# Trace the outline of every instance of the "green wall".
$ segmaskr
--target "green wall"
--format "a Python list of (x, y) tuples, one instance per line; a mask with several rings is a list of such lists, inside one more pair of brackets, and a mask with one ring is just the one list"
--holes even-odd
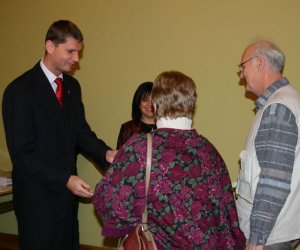
[[(258, 38), (265, 38), (277, 43), (286, 54), (286, 65), (285, 74), (296, 88), (300, 89), (299, 59), (300, 18), (299, 14), (300, 2), (295, 0), (280, 1), (276, 0), (254, 0), (250, 1), (236, 0), (219, 1), (215, 0), (92, 0), (85, 1), (71, 0), (47, 0), (34, 1), (0, 0), (0, 70), (0, 92), (1, 96), (6, 85), (16, 77), (31, 67), (44, 55), (44, 36), (50, 24), (57, 19), (70, 19), (79, 26), (85, 36), (85, 45), (80, 68), (74, 75), (81, 83), (87, 119), (94, 131), (112, 147), (115, 147), (120, 124), (130, 119), (130, 112), (132, 96), (138, 84), (144, 81), (153, 80), (160, 72), (173, 69), (184, 72), (196, 81), (198, 93), (197, 110), (194, 120), (194, 127), (213, 142), (224, 158), (228, 166), (232, 180), (236, 181), (239, 165), (239, 154), (243, 146), (253, 116), (253, 100), (246, 98), (244, 87), (240, 85), (237, 73), (241, 55), (246, 45)], [(82, 202), (79, 211), (81, 243), (93, 245), (104, 245), (100, 226), (90, 203)], [(101, 176), (94, 166), (81, 156), (78, 161), (79, 175), (93, 186), (100, 180)], [(0, 215), (0, 232), (16, 233), (16, 222), (13, 212)], [(0, 124), (0, 169), (11, 169), (6, 146), (2, 122)]]

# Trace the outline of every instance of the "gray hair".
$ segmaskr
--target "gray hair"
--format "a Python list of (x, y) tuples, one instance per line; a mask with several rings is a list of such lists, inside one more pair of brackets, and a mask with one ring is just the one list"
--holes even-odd
[(274, 44), (268, 41), (259, 41), (253, 44), (255, 47), (252, 57), (258, 56), (262, 56), (266, 58), (268, 62), (271, 69), (275, 72), (282, 72), (284, 68), (285, 64), (285, 56), (283, 52)]

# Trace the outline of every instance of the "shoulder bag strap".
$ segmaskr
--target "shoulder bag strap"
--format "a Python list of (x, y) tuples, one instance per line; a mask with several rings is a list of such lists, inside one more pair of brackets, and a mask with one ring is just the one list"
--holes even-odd
[(147, 197), (149, 185), (150, 179), (151, 168), (152, 152), (152, 137), (151, 133), (147, 133), (147, 158), (146, 167), (145, 184), (145, 209), (142, 218), (142, 222), (145, 227), (147, 227), (147, 219), (148, 215), (147, 210)]

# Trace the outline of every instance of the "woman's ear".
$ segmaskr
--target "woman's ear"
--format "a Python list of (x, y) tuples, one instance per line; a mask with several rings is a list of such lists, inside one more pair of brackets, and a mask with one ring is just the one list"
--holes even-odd
[(157, 109), (157, 107), (155, 103), (152, 103), (153, 111), (154, 115), (156, 113)]

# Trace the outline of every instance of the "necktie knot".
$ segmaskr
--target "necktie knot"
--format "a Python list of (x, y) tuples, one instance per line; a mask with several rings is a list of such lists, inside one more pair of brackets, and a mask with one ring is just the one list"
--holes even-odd
[(56, 96), (59, 103), (62, 108), (63, 106), (63, 99), (62, 101), (63, 87), (62, 78), (58, 77), (57, 77), (54, 82), (57, 84), (56, 92)]

